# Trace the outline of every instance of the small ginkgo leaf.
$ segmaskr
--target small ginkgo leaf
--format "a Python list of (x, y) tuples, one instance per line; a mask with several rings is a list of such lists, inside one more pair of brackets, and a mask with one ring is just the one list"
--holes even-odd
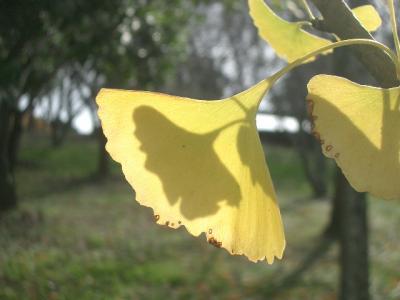
[(376, 10), (372, 5), (364, 5), (356, 8), (352, 10), (352, 11), (355, 16), (367, 31), (372, 32), (376, 31), (382, 24), (382, 20), (381, 20), (380, 16)]
[[(278, 56), (287, 61), (291, 62), (311, 52), (328, 45), (332, 43), (330, 41), (307, 32), (302, 29), (303, 22), (289, 22), (281, 18), (272, 11), (263, 0), (249, 0), (249, 4), (250, 14), (256, 27), (258, 28), (260, 36), (269, 43), (269, 44), (276, 52)], [(323, 54), (327, 54), (333, 51), (331, 49)], [(307, 62), (314, 60), (314, 57)]]
[(282, 222), (273, 187), (255, 124), (255, 117), (258, 105), (271, 84), (268, 79), (246, 91), (227, 99), (212, 101), (196, 100), (149, 92), (102, 89), (97, 97), (100, 118), (104, 132), (108, 140), (106, 148), (115, 161), (121, 163), (125, 177), (135, 190), (137, 200), (143, 205), (153, 208), (157, 223), (174, 228), (184, 225), (190, 233), (197, 236), (205, 231), (208, 242), (215, 246), (225, 248), (232, 254), (243, 254), (253, 261), (267, 259), (268, 263), (273, 263), (274, 257), (281, 258), (285, 244)]
[(341, 77), (318, 75), (311, 79), (308, 85), (308, 102), (310, 114), (314, 124), (313, 133), (320, 141), (324, 154), (330, 158), (334, 158), (351, 185), (359, 192), (369, 192), (373, 195), (387, 199), (400, 199), (400, 186), (398, 182), (400, 175), (400, 88), (384, 89), (359, 85)]

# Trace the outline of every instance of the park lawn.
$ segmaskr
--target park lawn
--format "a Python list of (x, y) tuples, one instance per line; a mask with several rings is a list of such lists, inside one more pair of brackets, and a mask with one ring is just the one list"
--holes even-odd
[[(100, 183), (91, 179), (96, 166), (96, 143), (90, 139), (74, 138), (58, 149), (49, 148), (46, 140), (24, 141), (21, 156), (21, 164), (17, 172), (20, 201), (19, 208), (0, 219), (0, 299), (78, 299), (82, 300), (109, 299), (335, 299), (337, 286), (337, 247), (333, 246), (292, 284), (288, 284), (284, 279), (301, 265), (303, 258), (319, 244), (320, 235), (329, 219), (329, 202), (309, 199), (310, 191), (302, 173), (299, 160), (293, 151), (270, 146), (268, 153), (272, 176), (276, 183), (286, 230), (287, 244), (284, 259), (270, 266), (265, 263), (251, 263), (245, 257), (231, 256), (224, 250), (216, 249), (207, 243), (204, 236), (197, 238), (188, 235), (184, 229), (173, 230), (154, 224), (151, 209), (142, 207), (134, 201), (134, 193), (121, 176), (119, 165), (113, 164), (112, 177)], [(371, 291), (375, 299), (400, 299), (400, 240), (398, 232), (400, 225), (400, 203), (370, 199), (371, 255)]]

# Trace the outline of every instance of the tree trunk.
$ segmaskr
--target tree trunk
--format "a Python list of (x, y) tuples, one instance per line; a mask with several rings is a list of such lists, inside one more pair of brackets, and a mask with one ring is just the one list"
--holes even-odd
[(22, 133), (22, 119), (23, 113), (16, 109), (13, 111), (12, 125), (10, 129), (9, 140), (8, 152), (9, 158), (9, 162), (11, 170), (14, 171), (16, 165), (18, 160), (18, 157), (20, 141)]
[(102, 179), (108, 176), (110, 172), (109, 163), (109, 156), (105, 148), (106, 142), (107, 141), (101, 128), (97, 128), (99, 129), (96, 129), (97, 133), (98, 145), (98, 165), (96, 174), (98, 178)]
[(344, 194), (343, 189), (344, 185), (341, 179), (342, 175), (343, 176), (341, 171), (337, 166), (335, 172), (334, 187), (334, 194), (332, 199), (330, 220), (328, 225), (325, 230), (325, 234), (327, 237), (339, 240), (340, 236), (341, 216), (341, 206), (342, 202), (341, 200)]
[(0, 100), (0, 211), (5, 211), (12, 208), (16, 207), (17, 203), (16, 189), (13, 170), (10, 160), (10, 133), (12, 124), (13, 114), (12, 109), (8, 103), (4, 100)]
[(317, 142), (304, 131), (299, 131), (296, 138), (295, 143), (296, 149), (302, 163), (304, 172), (307, 179), (312, 189), (313, 194), (313, 198), (322, 198), (326, 196), (328, 190), (327, 186), (326, 173), (326, 162), (324, 156), (321, 154), (320, 145), (316, 143)]
[(339, 299), (344, 300), (369, 300), (369, 270), (368, 247), (368, 234), (366, 194), (355, 192), (344, 177), (340, 170), (338, 170), (336, 181), (336, 214), (333, 219), (339, 226), (338, 230), (339, 234), (341, 275), (340, 276), (340, 294)]

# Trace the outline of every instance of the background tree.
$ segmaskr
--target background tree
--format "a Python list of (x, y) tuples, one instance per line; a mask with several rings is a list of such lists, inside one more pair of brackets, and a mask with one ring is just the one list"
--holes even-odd
[[(46, 97), (51, 111), (58, 104), (58, 111), (51, 119), (54, 144), (60, 144), (74, 118), (81, 108), (72, 111), (73, 104), (72, 93), (80, 90), (81, 102), (94, 111), (95, 107), (93, 100), (100, 86), (134, 88), (139, 86), (149, 88), (160, 87), (167, 73), (176, 61), (182, 57), (182, 47), (185, 36), (180, 29), (189, 16), (182, 13), (182, 5), (192, 6), (196, 3), (186, 4), (179, 0), (166, 3), (162, 1), (125, 1), (119, 0), (112, 3), (105, 1), (72, 1), (55, 3), (45, 0), (39, 1), (24, 1), (2, 2), (1, 6), (0, 59), (1, 70), (0, 91), (0, 211), (16, 206), (17, 200), (13, 166), (16, 161), (19, 136), (21, 115), (20, 101), (25, 96), (28, 100), (27, 111), (32, 112), (39, 98)], [(106, 153), (101, 149), (99, 159), (99, 175), (107, 172)], [(104, 138), (99, 134), (100, 148), (104, 149)], [(64, 111), (68, 112), (66, 120), (60, 120)]]

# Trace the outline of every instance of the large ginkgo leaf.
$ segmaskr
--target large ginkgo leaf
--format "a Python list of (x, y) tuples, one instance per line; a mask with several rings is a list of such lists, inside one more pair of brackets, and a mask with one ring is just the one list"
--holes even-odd
[(311, 34), (302, 29), (303, 22), (289, 22), (281, 18), (272, 11), (263, 0), (249, 0), (249, 4), (250, 14), (256, 27), (258, 28), (260, 36), (267, 41), (276, 52), (278, 56), (287, 61), (291, 62), (311, 52), (327, 45), (331, 44), (331, 41)]
[[(297, 59), (302, 57), (311, 52), (328, 45), (332, 42), (307, 32), (302, 29), (304, 22), (289, 22), (276, 15), (270, 7), (262, 0), (248, 0), (250, 12), (254, 24), (258, 29), (261, 37), (268, 42), (271, 47), (276, 51), (277, 55), (288, 62), (292, 62)], [(353, 9), (353, 13), (362, 25), (369, 31), (375, 31), (381, 24), (381, 18), (373, 6), (369, 5), (365, 5)], [(332, 50), (328, 50), (322, 54), (326, 54), (332, 52)], [(313, 61), (316, 58), (311, 58), (305, 62)]]
[(308, 102), (314, 125), (314, 135), (320, 140), (324, 154), (329, 157), (334, 158), (348, 180), (357, 191), (364, 192), (369, 192), (375, 196), (390, 199), (400, 198), (400, 186), (398, 182), (400, 174), (400, 88), (384, 89), (359, 85), (341, 77), (319, 75), (312, 78), (308, 85)]
[(104, 132), (108, 140), (106, 148), (113, 158), (121, 164), (126, 178), (136, 192), (136, 199), (143, 205), (153, 208), (157, 223), (174, 228), (184, 225), (190, 233), (197, 236), (204, 231), (210, 244), (227, 249), (231, 254), (243, 254), (253, 261), (266, 259), (271, 264), (275, 256), (281, 259), (285, 243), (282, 223), (273, 187), (255, 125), (255, 117), (258, 105), (271, 84), (267, 79), (248, 90), (225, 100), (205, 101), (148, 92), (102, 89), (97, 97), (99, 108), (99, 114)]

